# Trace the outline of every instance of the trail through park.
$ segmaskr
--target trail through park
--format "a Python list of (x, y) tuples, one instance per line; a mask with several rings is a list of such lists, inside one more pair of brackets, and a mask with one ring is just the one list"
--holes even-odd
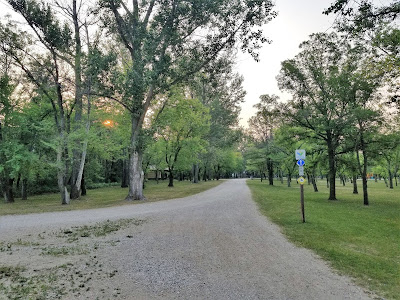
[(350, 279), (333, 272), (325, 262), (308, 250), (294, 246), (281, 234), (279, 228), (259, 213), (244, 179), (227, 181), (212, 189), (187, 198), (102, 209), (0, 217), (0, 267), (4, 269), (0, 276), (0, 299), (9, 299), (15, 289), (24, 287), (29, 290), (20, 293), (39, 293), (50, 299), (252, 299), (369, 299), (369, 295), (352, 283)]

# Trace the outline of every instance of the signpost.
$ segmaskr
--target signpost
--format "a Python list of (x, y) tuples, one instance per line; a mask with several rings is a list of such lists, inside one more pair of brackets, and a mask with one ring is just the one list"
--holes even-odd
[(304, 166), (299, 166), (299, 176), (304, 176)]
[(305, 223), (305, 219), (304, 200), (304, 186), (303, 186), (305, 182), (306, 181), (304, 177), (302, 177), (304, 174), (304, 168), (306, 156), (306, 151), (303, 149), (297, 149), (299, 150), (295, 150), (295, 157), (297, 161), (297, 165), (299, 166), (299, 176), (298, 181), (300, 184), (300, 196), (301, 208), (302, 218), (302, 222)]
[(306, 151), (303, 149), (298, 149), (300, 150), (295, 150), (295, 154), (296, 160), (301, 160), (299, 159), (305, 160), (306, 158)]

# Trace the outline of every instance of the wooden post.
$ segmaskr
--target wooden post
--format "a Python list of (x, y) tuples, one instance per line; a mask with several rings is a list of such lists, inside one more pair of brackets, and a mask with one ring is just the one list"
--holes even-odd
[(304, 187), (302, 183), (300, 186), (300, 194), (301, 208), (302, 218), (302, 222), (305, 223), (305, 218), (304, 201)]

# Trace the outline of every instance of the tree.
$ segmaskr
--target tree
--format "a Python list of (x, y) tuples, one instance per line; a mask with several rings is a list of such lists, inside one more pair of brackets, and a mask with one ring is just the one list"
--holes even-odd
[(396, 104), (398, 110), (400, 107), (400, 100), (398, 83), (399, 71), (399, 41), (400, 31), (397, 24), (400, 16), (400, 3), (396, 1), (389, 3), (380, 3), (370, 0), (357, 1), (347, 0), (336, 0), (323, 12), (326, 14), (336, 14), (336, 27), (340, 32), (345, 34), (344, 39), (350, 39), (356, 43), (362, 43), (365, 47), (369, 47), (368, 51), (375, 56), (374, 72), (380, 72), (382, 77), (385, 81), (386, 89), (389, 91), (388, 104)]
[(304, 146), (312, 144), (314, 148), (318, 148), (313, 141), (301, 139), (304, 135), (304, 129), (299, 127), (295, 127), (284, 123), (282, 123), (278, 128), (274, 130), (274, 139), (277, 150), (277, 155), (280, 166), (282, 171), (286, 172), (287, 182), (287, 186), (290, 187), (292, 177), (295, 173), (297, 166), (295, 158), (295, 149), (306, 149), (307, 155), (307, 166), (311, 165), (309, 157), (312, 152), (310, 150), (309, 152), (310, 146), (306, 147)]
[[(81, 182), (86, 155), (87, 139), (82, 131), (87, 133), (90, 125), (88, 117), (84, 120), (87, 126), (83, 126), (83, 100), (85, 96), (88, 103), (86, 112), (89, 117), (90, 110), (90, 76), (84, 81), (85, 70), (83, 60), (87, 57), (83, 51), (83, 38), (81, 34), (84, 28), (89, 33), (87, 20), (81, 14), (82, 4), (74, 0), (69, 5), (61, 6), (58, 2), (54, 3), (72, 23), (61, 23), (62, 18), (49, 3), (32, 0), (7, 0), (11, 7), (24, 18), (31, 30), (31, 34), (26, 33), (10, 22), (5, 26), (1, 25), (0, 32), (3, 42), (2, 51), (12, 58), (15, 65), (19, 67), (30, 82), (34, 85), (33, 90), (47, 99), (51, 105), (58, 136), (57, 158), (58, 174), (58, 184), (61, 196), (62, 204), (69, 204), (70, 196), (66, 186), (69, 179), (71, 183), (71, 194), (73, 199), (80, 196)], [(68, 149), (69, 134), (72, 130), (75, 135), (71, 166)], [(86, 46), (90, 49), (90, 37), (86, 36)]]
[[(41, 154), (41, 144), (47, 142), (52, 135), (47, 127), (46, 110), (40, 111), (35, 103), (24, 104), (24, 99), (20, 98), (21, 94), (16, 92), (14, 81), (8, 75), (4, 75), (0, 80), (0, 181), (4, 197), (6, 202), (14, 202), (14, 187), (15, 183), (21, 190), (22, 199), (26, 200), (28, 184), (29, 180), (33, 179), (33, 172), (40, 173), (39, 166), (39, 158)], [(41, 166), (46, 165), (43, 160)]]
[(393, 178), (396, 178), (400, 167), (400, 137), (398, 132), (394, 133), (386, 134), (381, 134), (377, 136), (377, 142), (380, 148), (376, 149), (376, 156), (383, 166), (384, 169), (386, 169), (387, 178), (389, 179), (388, 187), (391, 189), (394, 189)]
[(274, 164), (274, 157), (277, 151), (274, 141), (273, 131), (278, 128), (279, 120), (277, 117), (277, 106), (279, 97), (275, 95), (262, 95), (260, 98), (260, 102), (254, 106), (257, 110), (256, 115), (250, 118), (248, 122), (249, 123), (250, 135), (257, 141), (258, 147), (263, 149), (262, 152), (265, 157), (266, 168), (268, 175), (269, 184), (273, 186)]
[[(217, 181), (227, 169), (227, 165), (226, 155), (230, 154), (237, 149), (237, 145), (241, 138), (241, 132), (238, 128), (240, 108), (240, 104), (243, 102), (246, 92), (242, 89), (243, 77), (233, 71), (234, 62), (232, 57), (223, 57), (223, 58), (209, 65), (206, 70), (196, 75), (188, 84), (193, 98), (198, 98), (210, 111), (210, 130), (205, 138), (208, 143), (206, 151), (201, 154), (200, 158), (203, 175), (203, 179), (209, 179), (211, 173)], [(197, 163), (194, 166), (195, 171), (199, 166)]]
[(256, 174), (259, 173), (261, 182), (263, 181), (263, 177), (265, 176), (266, 166), (266, 159), (265, 154), (257, 145), (253, 144), (248, 144), (246, 148), (245, 154), (246, 166), (246, 170)]
[(339, 37), (334, 33), (330, 34), (318, 33), (310, 36), (310, 40), (302, 43), (299, 47), (303, 50), (293, 59), (282, 62), (282, 68), (280, 74), (277, 78), (280, 88), (293, 94), (293, 99), (286, 104), (282, 104), (281, 111), (284, 117), (294, 125), (308, 129), (307, 135), (314, 139), (323, 141), (327, 148), (329, 167), (329, 177), (330, 189), (329, 200), (336, 200), (335, 180), (336, 176), (336, 157), (342, 144), (345, 131), (353, 125), (350, 108), (352, 101), (349, 91), (354, 90), (349, 79), (357, 68), (357, 63), (360, 58), (359, 53), (348, 44), (340, 42)]
[(355, 1), (349, 0), (335, 0), (323, 13), (328, 15), (332, 13), (340, 15), (339, 16), (337, 25), (340, 30), (350, 32), (357, 34), (370, 30), (374, 30), (378, 26), (384, 23), (396, 21), (400, 14), (400, 3), (396, 1), (386, 5), (377, 6), (370, 0)]
[(166, 167), (165, 156), (165, 150), (164, 146), (162, 142), (158, 142), (155, 137), (153, 141), (153, 142), (148, 145), (144, 153), (144, 164), (149, 166), (152, 167), (155, 172), (155, 178), (157, 182), (158, 185), (159, 182), (159, 172), (163, 172), (164, 171)]
[(19, 166), (19, 161), (21, 158), (21, 145), (14, 138), (12, 115), (14, 114), (11, 96), (14, 88), (10, 81), (10, 77), (6, 74), (2, 74), (0, 78), (0, 162), (1, 160), (0, 169), (0, 186), (2, 190), (5, 201), (9, 203), (14, 202), (14, 199), (12, 186), (14, 181), (16, 170)]
[[(365, 93), (363, 96), (359, 97), (358, 102), (354, 111), (354, 115), (356, 120), (356, 129), (357, 133), (355, 137), (355, 144), (356, 154), (359, 171), (362, 177), (364, 205), (369, 205), (368, 193), (367, 188), (368, 157), (370, 153), (371, 144), (374, 144), (374, 136), (377, 132), (377, 127), (380, 122), (380, 116), (379, 112), (368, 105), (371, 99), (371, 95), (378, 86), (370, 83), (369, 85), (364, 87), (364, 91), (371, 91)], [(360, 93), (355, 92), (354, 96), (355, 100)], [(362, 163), (360, 159), (360, 151), (362, 155)]]
[(269, 0), (255, 1), (251, 0), (197, 1), (193, 0), (167, 1), (148, 0), (144, 1), (132, 1), (132, 7), (125, 1), (103, 0), (98, 2), (99, 6), (98, 14), (102, 17), (104, 24), (118, 39), (124, 46), (128, 55), (122, 72), (115, 74), (116, 82), (108, 90), (108, 95), (120, 100), (131, 115), (132, 123), (130, 145), (130, 179), (128, 200), (143, 199), (142, 155), (144, 150), (140, 138), (147, 111), (156, 96), (162, 94), (172, 86), (185, 80), (213, 61), (217, 60), (223, 51), (231, 51), (239, 42), (241, 49), (248, 51), (257, 59), (256, 49), (260, 48), (260, 43), (268, 41), (263, 37), (261, 26), (275, 17), (276, 13), (272, 9), (274, 4)]
[(156, 137), (158, 137), (158, 141), (162, 146), (169, 175), (169, 187), (173, 187), (174, 172), (177, 165), (180, 163), (182, 169), (182, 161), (188, 167), (193, 163), (193, 159), (196, 159), (196, 154), (202, 151), (205, 141), (202, 139), (209, 129), (209, 118), (208, 111), (197, 99), (187, 99), (183, 96), (182, 92), (178, 90), (173, 93), (169, 98), (169, 106), (163, 109), (156, 121)]

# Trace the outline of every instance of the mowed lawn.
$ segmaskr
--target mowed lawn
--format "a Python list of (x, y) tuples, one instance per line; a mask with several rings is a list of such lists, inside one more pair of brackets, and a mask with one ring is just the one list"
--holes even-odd
[(125, 205), (132, 205), (136, 204), (184, 197), (199, 193), (216, 186), (223, 182), (221, 180), (217, 181), (213, 181), (201, 182), (196, 184), (186, 181), (175, 181), (172, 188), (168, 187), (168, 181), (160, 181), (158, 185), (155, 181), (150, 181), (146, 183), (144, 193), (147, 201), (135, 201), (129, 202), (124, 200), (128, 193), (128, 188), (123, 188), (116, 186), (88, 190), (86, 195), (77, 200), (72, 200), (70, 205), (61, 205), (60, 194), (49, 194), (33, 196), (28, 197), (28, 200), (15, 199), (15, 203), (5, 203), (0, 198), (0, 215), (21, 214), (74, 210), (98, 208)]
[(337, 195), (338, 201), (328, 201), (328, 191), (325, 180), (318, 182), (319, 193), (313, 192), (312, 186), (305, 184), (305, 205), (306, 223), (301, 223), (300, 204), (300, 189), (295, 180), (291, 188), (277, 181), (274, 186), (269, 186), (267, 180), (262, 183), (255, 179), (246, 181), (252, 192), (253, 198), (258, 204), (262, 212), (272, 221), (280, 225), (284, 234), (293, 242), (299, 246), (311, 249), (329, 262), (333, 268), (344, 274), (352, 276), (356, 283), (369, 289), (386, 299), (400, 299), (400, 187), (396, 187), (392, 190), (386, 188), (383, 182), (368, 181), (370, 206), (366, 207), (363, 204), (361, 182), (358, 182), (359, 195), (352, 195), (352, 184), (348, 183), (345, 187), (337, 182)]

